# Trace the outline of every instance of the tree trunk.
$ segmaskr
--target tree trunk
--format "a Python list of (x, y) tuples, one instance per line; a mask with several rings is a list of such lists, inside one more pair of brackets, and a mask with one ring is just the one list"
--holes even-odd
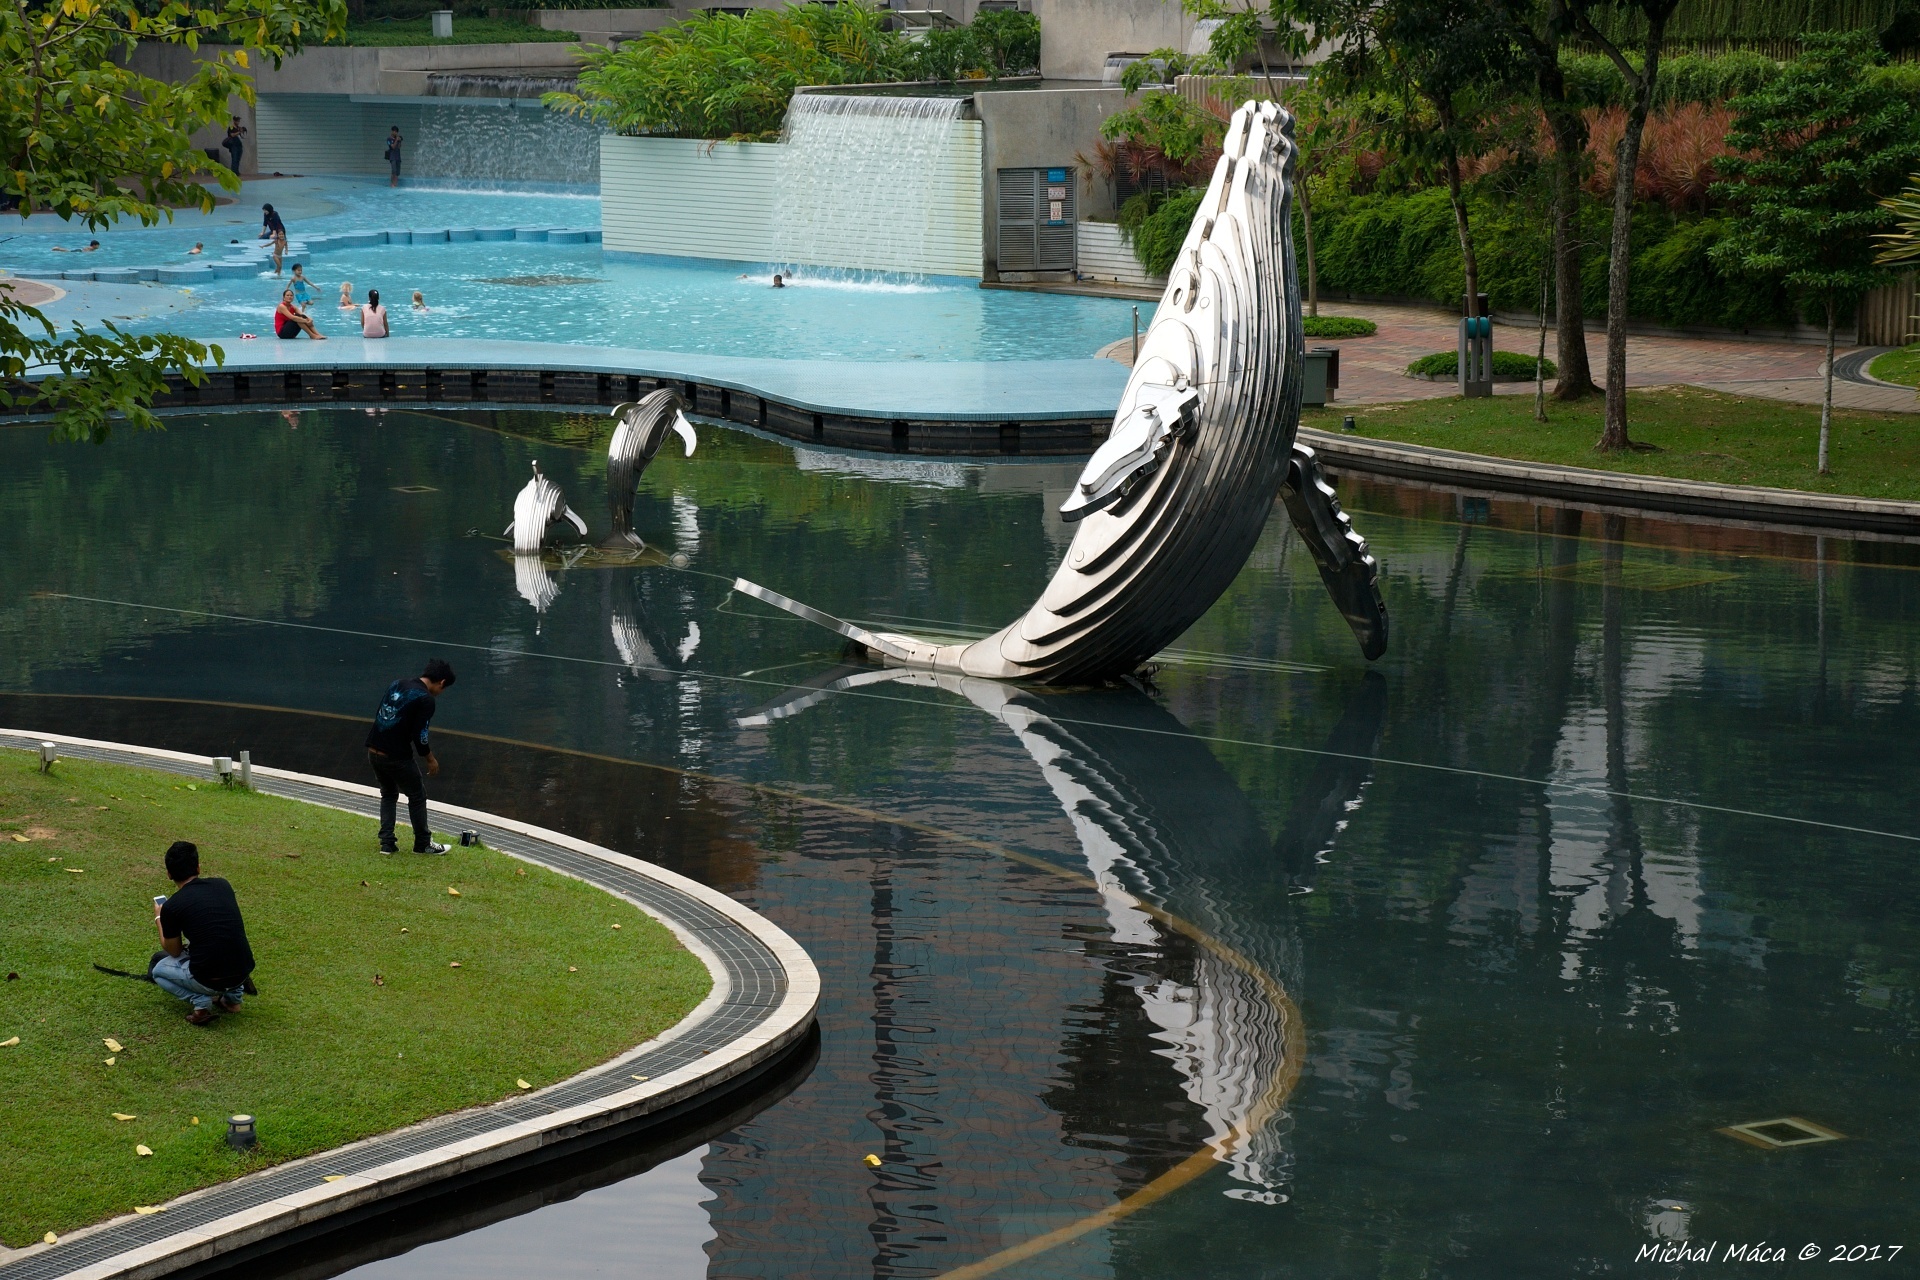
[(1549, 276), (1549, 264), (1543, 260), (1541, 274), (1541, 286), (1537, 351), (1536, 358), (1536, 390), (1534, 416), (1537, 422), (1545, 424), (1548, 420), (1545, 407), (1544, 368), (1546, 343)]
[(1307, 269), (1307, 315), (1318, 317), (1317, 263), (1314, 246), (1310, 197), (1306, 183), (1303, 179), (1295, 181), (1295, 189), (1301, 206), (1304, 245)]
[(1558, 377), (1554, 393), (1555, 400), (1572, 402), (1595, 392), (1588, 356), (1583, 308), (1584, 290), (1581, 231), (1579, 223), (1581, 161), (1586, 143), (1586, 124), (1565, 99), (1564, 82), (1558, 82), (1558, 102), (1548, 98), (1543, 87), (1556, 152), (1552, 169), (1553, 195), (1553, 247)]
[(1637, 76), (1625, 76), (1633, 94), (1624, 131), (1616, 151), (1609, 267), (1606, 394), (1603, 432), (1595, 447), (1600, 452), (1631, 450), (1627, 410), (1627, 360), (1626, 349), (1631, 256), (1630, 233), (1640, 149), (1657, 82), (1657, 76), (1666, 19), (1665, 15), (1649, 15), (1644, 47), (1644, 64)]
[(1833, 366), (1835, 350), (1836, 306), (1834, 299), (1830, 294), (1826, 301), (1826, 328), (1825, 361), (1823, 368), (1823, 393), (1818, 450), (1818, 472), (1822, 475), (1829, 474), (1829, 448), (1833, 390)]
[(1466, 314), (1474, 314), (1479, 293), (1477, 257), (1475, 253), (1468, 212), (1464, 199), (1460, 164), (1457, 151), (1449, 145), (1444, 166), (1461, 249), (1467, 306)]

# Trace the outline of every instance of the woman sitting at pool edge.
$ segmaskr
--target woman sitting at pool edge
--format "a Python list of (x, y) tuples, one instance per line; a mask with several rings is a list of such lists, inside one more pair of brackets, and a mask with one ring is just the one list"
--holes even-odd
[(367, 304), (361, 308), (363, 338), (385, 338), (390, 336), (390, 327), (386, 310), (379, 302), (379, 291), (371, 288), (367, 294)]
[(291, 288), (283, 291), (282, 298), (274, 313), (274, 327), (277, 336), (282, 339), (293, 339), (304, 333), (313, 340), (325, 340), (325, 336), (319, 332), (313, 322), (299, 307), (295, 301), (293, 292)]

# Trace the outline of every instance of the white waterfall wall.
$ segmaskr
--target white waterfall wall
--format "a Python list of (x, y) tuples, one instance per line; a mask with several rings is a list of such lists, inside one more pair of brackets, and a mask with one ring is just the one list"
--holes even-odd
[(410, 171), (418, 175), (472, 181), (522, 181), (591, 184), (599, 180), (600, 125), (541, 108), (455, 105), (428, 105), (421, 107), (419, 131), (409, 150)]
[(979, 276), (982, 262), (981, 134), (978, 122), (961, 119), (966, 105), (961, 99), (812, 93), (795, 95), (789, 108), (773, 214), (771, 260), (805, 275), (809, 267), (940, 275)]

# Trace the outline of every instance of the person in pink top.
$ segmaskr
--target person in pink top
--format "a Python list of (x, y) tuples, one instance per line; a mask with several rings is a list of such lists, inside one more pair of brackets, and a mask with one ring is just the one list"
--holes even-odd
[(368, 301), (361, 309), (363, 338), (385, 338), (391, 335), (386, 309), (379, 303), (379, 290), (369, 290), (367, 296)]

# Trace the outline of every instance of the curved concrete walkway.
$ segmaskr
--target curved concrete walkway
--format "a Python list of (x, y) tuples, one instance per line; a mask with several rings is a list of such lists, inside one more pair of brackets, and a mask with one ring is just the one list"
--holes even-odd
[[(486, 846), (580, 879), (635, 904), (665, 924), (707, 967), (714, 981), (710, 996), (668, 1032), (609, 1061), (540, 1091), (440, 1117), (183, 1196), (152, 1215), (128, 1215), (13, 1254), (0, 1268), (0, 1280), (145, 1280), (187, 1268), (343, 1213), (605, 1129), (661, 1121), (746, 1073), (758, 1073), (808, 1032), (821, 992), (819, 974), (805, 951), (777, 926), (711, 889), (660, 867), (548, 830), (456, 806), (435, 805), (437, 814), (479, 832)], [(54, 741), (60, 755), (212, 778), (211, 760), (176, 752), (13, 730), (0, 730), (0, 748), (36, 750), (42, 741)], [(378, 815), (378, 793), (365, 786), (256, 766), (251, 773), (256, 790), (373, 817)]]

